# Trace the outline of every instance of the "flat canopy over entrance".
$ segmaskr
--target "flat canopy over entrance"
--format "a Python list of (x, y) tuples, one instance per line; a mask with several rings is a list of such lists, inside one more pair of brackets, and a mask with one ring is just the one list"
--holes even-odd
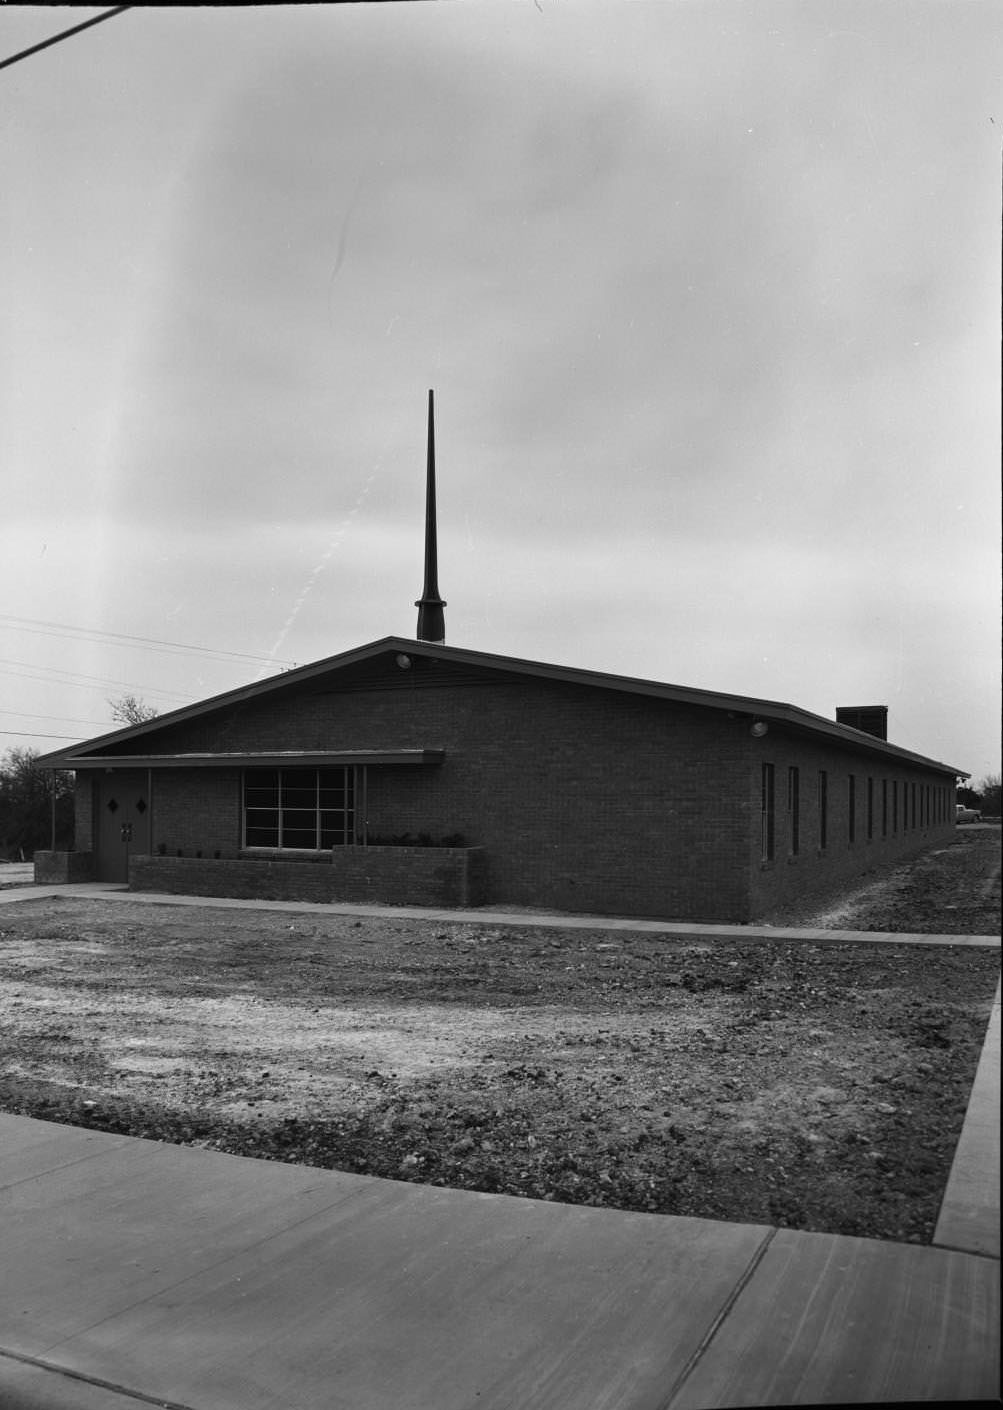
[(388, 750), (241, 752), (205, 752), (176, 754), (98, 755), (68, 756), (64, 767), (77, 769), (162, 768), (216, 768), (230, 766), (287, 767), (336, 767), (340, 765), (421, 765), (441, 763), (446, 752), (442, 749), (400, 749)]

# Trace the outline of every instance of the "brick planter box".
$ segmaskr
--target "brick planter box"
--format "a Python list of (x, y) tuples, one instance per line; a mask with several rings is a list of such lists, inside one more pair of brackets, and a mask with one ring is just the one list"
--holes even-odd
[(348, 847), (336, 849), (330, 860), (302, 861), (256, 857), (214, 860), (164, 856), (132, 856), (129, 868), (129, 888), (135, 890), (206, 896), (325, 902), (377, 902), (413, 906), (467, 907), (483, 905), (486, 898), (486, 858), (484, 848)]
[(34, 854), (34, 884), (66, 884), (76, 882), (87, 882), (93, 879), (93, 854), (89, 852), (73, 852), (42, 850), (37, 850)]

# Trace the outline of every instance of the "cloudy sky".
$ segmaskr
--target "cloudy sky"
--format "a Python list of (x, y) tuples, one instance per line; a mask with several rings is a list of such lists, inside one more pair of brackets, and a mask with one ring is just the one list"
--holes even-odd
[[(130, 690), (163, 710), (393, 634), (413, 636), (421, 582), (426, 396), (436, 389), (441, 584), (449, 644), (791, 702), (830, 717), (838, 704), (887, 703), (893, 741), (982, 775), (999, 770), (1000, 193), (1003, 140), (1003, 11), (979, 0), (700, 0), (447, 0), (425, 3), (131, 10), (0, 72), (0, 277), (6, 301), (0, 377), (0, 750), (98, 734), (109, 725), (108, 699)], [(0, 10), (0, 58), (101, 11), (26, 6)]]

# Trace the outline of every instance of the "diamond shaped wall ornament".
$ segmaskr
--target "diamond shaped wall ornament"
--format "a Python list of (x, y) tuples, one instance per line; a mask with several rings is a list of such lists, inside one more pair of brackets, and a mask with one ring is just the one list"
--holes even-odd
[(147, 808), (147, 804), (141, 797), (136, 804), (136, 811), (140, 813), (140, 815), (144, 814)]
[(117, 810), (119, 806), (116, 800), (113, 798), (108, 801), (107, 808), (113, 815)]

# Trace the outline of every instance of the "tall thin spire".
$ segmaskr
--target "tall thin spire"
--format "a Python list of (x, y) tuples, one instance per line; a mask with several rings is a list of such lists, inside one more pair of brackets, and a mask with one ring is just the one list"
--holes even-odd
[(417, 640), (441, 644), (445, 642), (444, 609), (446, 603), (440, 598), (437, 580), (437, 553), (433, 390), (428, 392), (428, 433), (424, 580), (422, 596), (414, 603), (418, 607)]

